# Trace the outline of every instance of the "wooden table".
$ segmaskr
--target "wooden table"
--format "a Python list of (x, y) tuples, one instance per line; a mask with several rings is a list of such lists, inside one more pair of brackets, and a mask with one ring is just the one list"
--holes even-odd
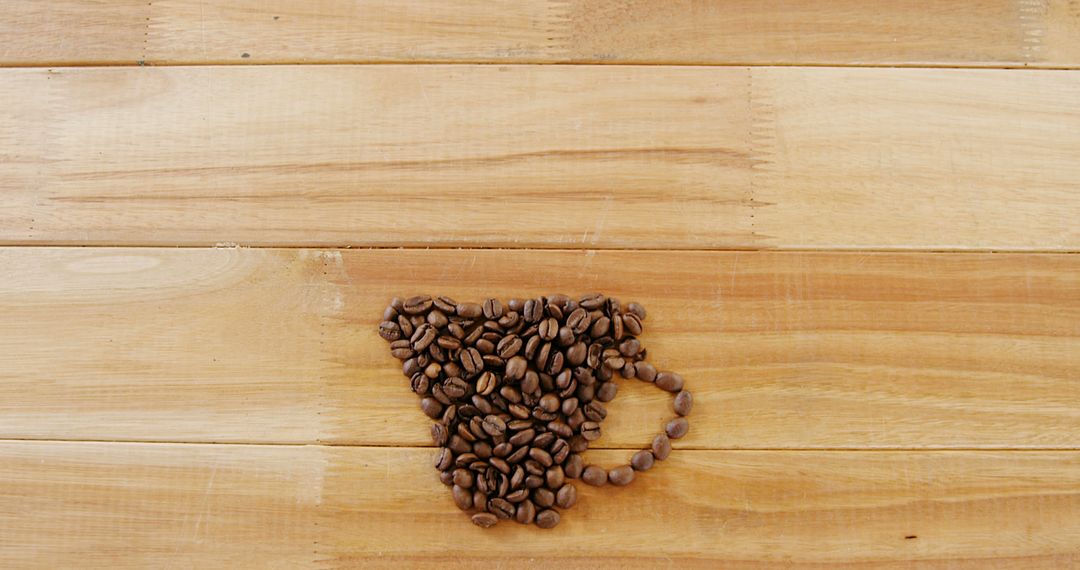
[[(549, 567), (1062, 568), (1080, 566), (1080, 110), (1080, 6), (1073, 0), (888, 1), (317, 0), (118, 0), (0, 1), (0, 558), (2, 567), (395, 567), (406, 565)], [(432, 469), (427, 423), (375, 328), (382, 306), (394, 295), (425, 292), (467, 299), (597, 290), (644, 303), (650, 311), (644, 341), (654, 362), (683, 372), (698, 399), (691, 430), (668, 461), (623, 489), (581, 489), (581, 501), (552, 532), (508, 524), (481, 531), (457, 511)], [(645, 444), (669, 412), (666, 395), (628, 381), (613, 404), (593, 462), (617, 462)]]

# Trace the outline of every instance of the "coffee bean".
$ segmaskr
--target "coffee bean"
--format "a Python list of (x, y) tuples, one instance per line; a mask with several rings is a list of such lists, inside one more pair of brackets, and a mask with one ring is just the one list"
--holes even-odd
[(506, 432), (506, 422), (501, 418), (495, 415), (489, 415), (484, 418), (482, 426), (483, 430), (488, 434), (492, 436), (499, 436)]
[(611, 327), (611, 321), (607, 316), (602, 316), (592, 321), (589, 331), (589, 336), (596, 339), (606, 336), (609, 332)]
[(506, 462), (514, 464), (519, 463), (526, 457), (528, 452), (530, 448), (524, 445), (517, 449), (513, 453), (506, 457)]
[(411, 383), (411, 388), (414, 393), (422, 396), (427, 394), (430, 388), (430, 379), (422, 373), (418, 372), (412, 376)]
[(543, 341), (551, 341), (558, 335), (559, 327), (558, 320), (552, 317), (549, 317), (540, 323), (538, 334)]
[(683, 389), (684, 381), (680, 374), (673, 372), (665, 371), (657, 374), (655, 383), (660, 388), (669, 392), (677, 393)]
[(436, 308), (427, 314), (427, 322), (438, 329), (448, 325), (449, 321), (445, 314)]
[(606, 484), (608, 479), (607, 473), (603, 468), (596, 465), (590, 465), (585, 467), (582, 473), (581, 478), (582, 481), (592, 486), (602, 486)]
[(586, 421), (581, 426), (581, 435), (588, 441), (594, 441), (601, 436), (601, 431), (599, 423), (594, 421)]
[(627, 360), (623, 367), (620, 371), (620, 375), (624, 378), (628, 379), (636, 377), (636, 368), (635, 364), (628, 360)]
[(605, 382), (597, 389), (595, 399), (601, 402), (610, 402), (616, 396), (618, 388), (614, 382)]
[(453, 484), (452, 477), (452, 473), (449, 471), (440, 472), (439, 478), (442, 483), (447, 486), (452, 486)]
[(635, 373), (637, 378), (646, 382), (652, 382), (656, 380), (657, 374), (655, 367), (644, 361), (635, 363)]
[(641, 320), (636, 314), (631, 313), (627, 313), (622, 315), (621, 319), (623, 324), (623, 328), (628, 334), (636, 336), (642, 333), (643, 328)]
[(498, 382), (497, 378), (491, 371), (484, 371), (479, 377), (477, 381), (476, 388), (477, 392), (482, 395), (488, 395), (495, 391)]
[(566, 423), (572, 431), (577, 431), (580, 427), (586, 420), (581, 408), (577, 408), (567, 419)]
[(518, 354), (522, 349), (524, 345), (523, 341), (516, 335), (508, 335), (499, 341), (496, 346), (497, 353), (501, 358), (508, 359), (513, 356)]
[(487, 441), (477, 441), (472, 446), (472, 452), (477, 455), (481, 459), (488, 459), (492, 457), (493, 453), (492, 446)]
[(620, 370), (626, 365), (626, 361), (620, 356), (614, 356), (607, 358), (604, 362), (605, 366), (613, 370)]
[(430, 430), (433, 442), (437, 446), (443, 446), (447, 444), (448, 438), (448, 432), (444, 424), (436, 423), (432, 425), (431, 430)]
[(449, 469), (453, 463), (454, 457), (450, 449), (446, 448), (441, 448), (436, 454), (433, 461), (433, 464), (436, 469), (442, 471)]
[(526, 499), (517, 505), (516, 510), (515, 519), (518, 523), (525, 524), (531, 524), (535, 521), (536, 512), (535, 505), (530, 501)]
[(619, 344), (619, 352), (625, 357), (634, 357), (641, 351), (641, 343), (635, 338), (625, 340)]
[(524, 308), (525, 300), (518, 298), (513, 298), (508, 300), (507, 307), (509, 311), (518, 312), (520, 313)]
[(452, 493), (453, 499), (458, 508), (462, 510), (470, 510), (473, 506), (473, 491), (455, 484), (452, 488)]
[(585, 405), (584, 412), (585, 417), (594, 422), (601, 422), (606, 418), (607, 412), (606, 407), (601, 402), (593, 401)]
[(516, 509), (511, 503), (501, 498), (494, 498), (489, 501), (488, 506), (489, 511), (497, 516), (499, 519), (508, 520), (514, 517)]
[(458, 454), (467, 452), (471, 450), (471, 445), (467, 441), (457, 434), (453, 434), (448, 440), (447, 445), (453, 452)]
[(567, 423), (557, 420), (549, 422), (546, 426), (550, 432), (561, 437), (568, 438), (573, 435), (573, 430)]
[(425, 295), (420, 295), (418, 296), (411, 297), (405, 301), (402, 308), (405, 313), (412, 315), (420, 314), (429, 310), (432, 305), (432, 297)]
[(460, 468), (453, 470), (453, 481), (455, 485), (465, 489), (472, 489), (474, 482), (474, 477), (473, 472), (467, 469)]
[(474, 319), (483, 315), (483, 309), (482, 305), (475, 303), (461, 303), (456, 306), (456, 312), (458, 316), (468, 319)]
[(503, 315), (503, 308), (501, 303), (498, 299), (490, 298), (484, 301), (482, 306), (483, 314), (487, 319), (497, 319)]
[(558, 410), (560, 406), (560, 402), (557, 396), (549, 393), (541, 397), (539, 405), (541, 409), (547, 412), (552, 413)]
[(693, 398), (690, 392), (683, 390), (678, 393), (675, 398), (673, 404), (673, 408), (676, 413), (681, 416), (688, 416), (693, 406)]
[(654, 438), (651, 448), (655, 458), (658, 460), (664, 460), (669, 456), (672, 448), (670, 440), (666, 434), (659, 434)]
[(678, 439), (686, 435), (689, 429), (689, 424), (686, 418), (680, 417), (668, 422), (665, 428), (666, 435), (671, 439)]
[(523, 488), (514, 491), (506, 495), (505, 499), (509, 502), (516, 504), (528, 499), (530, 493), (529, 490)]
[(546, 483), (549, 489), (557, 489), (561, 487), (565, 481), (565, 474), (563, 469), (560, 465), (555, 465), (546, 470), (545, 477)]
[(401, 330), (402, 336), (403, 338), (407, 338), (411, 337), (414, 332), (415, 328), (407, 316), (403, 315), (399, 315), (396, 320)]
[(534, 490), (532, 494), (532, 499), (536, 506), (543, 508), (547, 508), (553, 506), (555, 502), (555, 494), (549, 489), (541, 487)]
[(584, 469), (584, 462), (582, 457), (575, 453), (569, 455), (564, 466), (564, 471), (567, 478), (574, 479), (580, 478)]
[(527, 429), (514, 434), (514, 435), (509, 438), (509, 443), (515, 446), (521, 446), (530, 443), (534, 438), (536, 434), (535, 430), (531, 429)]
[(381, 323), (380, 322), (379, 333), (382, 338), (389, 341), (395, 341), (402, 338), (403, 334), (398, 323), (388, 320)]
[(571, 414), (578, 408), (579, 402), (577, 398), (572, 397), (562, 401), (561, 408), (561, 412), (565, 415), (569, 416)]
[(478, 490), (475, 490), (473, 494), (473, 508), (477, 510), (482, 512), (486, 511), (487, 507), (488, 497), (486, 493)]
[(520, 404), (515, 403), (508, 406), (508, 410), (511, 415), (516, 418), (521, 419), (527, 419), (530, 415), (529, 409), (525, 406)]
[(514, 356), (508, 360), (505, 367), (505, 377), (507, 381), (516, 381), (522, 379), (525, 375), (527, 368), (527, 360), (521, 356)]
[(589, 443), (583, 436), (579, 435), (574, 435), (569, 441), (571, 453), (581, 453), (588, 449)]
[(454, 460), (454, 464), (459, 467), (466, 467), (475, 462), (479, 460), (479, 459), (475, 454), (471, 453), (463, 453)]
[(537, 351), (536, 355), (533, 362), (539, 370), (547, 372), (549, 364), (550, 358), (551, 347), (550, 343), (543, 343)]
[(567, 458), (570, 453), (569, 443), (564, 439), (559, 438), (551, 446), (549, 451), (555, 464), (563, 464), (567, 459)]
[(534, 299), (530, 299), (525, 302), (522, 313), (525, 321), (529, 323), (536, 323), (543, 317), (544, 311), (544, 305), (542, 300)]
[(634, 314), (641, 321), (645, 321), (647, 313), (644, 307), (640, 304), (636, 302), (629, 302), (626, 307), (627, 312)]
[(512, 489), (520, 489), (524, 486), (525, 472), (523, 468), (519, 465), (514, 467), (510, 480), (510, 485)]
[(542, 476), (546, 470), (544, 466), (535, 460), (533, 459), (528, 459), (524, 461), (524, 466), (528, 474), (536, 476)]
[(519, 322), (523, 322), (520, 316), (517, 312), (510, 311), (508, 312), (504, 312), (503, 316), (497, 320), (497, 324), (505, 331), (510, 331), (517, 328)]
[(618, 486), (624, 486), (629, 484), (633, 481), (635, 476), (633, 468), (629, 465), (623, 465), (611, 469), (608, 473), (608, 481), (612, 484)]
[(529, 451), (529, 456), (539, 464), (546, 468), (551, 466), (553, 462), (551, 455), (546, 451), (537, 447), (532, 447)]
[(543, 478), (537, 475), (527, 475), (525, 479), (525, 488), (530, 489), (535, 489), (541, 487), (543, 484)]
[(524, 377), (520, 384), (520, 387), (523, 394), (534, 394), (539, 390), (540, 384), (539, 375), (535, 372), (530, 370), (526, 372)]
[(538, 528), (545, 529), (551, 529), (558, 525), (560, 521), (560, 516), (558, 512), (552, 509), (547, 509), (536, 514), (535, 523)]
[(439, 310), (449, 315), (453, 315), (456, 314), (456, 309), (457, 303), (452, 299), (446, 296), (441, 296), (433, 299), (433, 305)]
[(647, 450), (637, 451), (632, 457), (630, 464), (635, 471), (645, 471), (651, 468), (654, 463), (654, 457), (651, 451)]
[(498, 522), (498, 517), (491, 513), (485, 512), (481, 512), (473, 515), (471, 519), (474, 524), (483, 528), (489, 528), (495, 526)]
[(428, 397), (422, 399), (420, 405), (423, 412), (429, 417), (433, 419), (437, 419), (442, 415), (443, 405), (433, 398)]
[(485, 330), (481, 327), (475, 327), (467, 334), (463, 340), (464, 345), (473, 345), (479, 341)]
[(583, 296), (578, 300), (581, 307), (591, 310), (596, 309), (604, 305), (606, 299), (604, 295), (597, 293), (591, 293)]
[(565, 483), (558, 491), (556, 495), (556, 505), (561, 508), (568, 509), (575, 505), (577, 500), (577, 494), (576, 487), (571, 483)]

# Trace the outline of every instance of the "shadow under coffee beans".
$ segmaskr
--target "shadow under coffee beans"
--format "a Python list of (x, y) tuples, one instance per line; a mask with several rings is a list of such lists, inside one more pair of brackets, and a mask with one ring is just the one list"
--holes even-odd
[[(459, 508), (472, 514), (472, 523), (487, 528), (507, 519), (548, 529), (560, 523), (559, 509), (570, 509), (577, 501), (576, 479), (590, 485), (625, 485), (671, 453), (671, 440), (683, 437), (690, 427), (686, 419), (694, 402), (679, 373), (658, 370), (646, 361), (647, 351), (636, 337), (642, 333), (647, 310), (638, 303), (621, 304), (617, 299), (594, 293), (575, 299), (559, 294), (527, 300), (517, 299), (459, 303), (447, 297), (414, 296), (404, 300), (395, 297), (385, 311), (379, 329), (420, 400), (420, 409), (435, 421), (430, 432), (439, 449), (433, 460), (442, 482), (452, 488), (451, 496)], [(634, 453), (628, 463), (609, 469), (586, 464), (582, 454), (601, 435), (606, 406), (617, 394), (616, 376), (634, 378), (675, 394), (673, 408), (677, 415), (647, 448)]]

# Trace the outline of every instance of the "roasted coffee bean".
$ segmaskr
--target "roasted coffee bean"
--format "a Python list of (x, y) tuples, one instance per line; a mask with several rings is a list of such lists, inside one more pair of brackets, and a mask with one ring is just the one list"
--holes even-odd
[(473, 497), (473, 505), (474, 509), (482, 512), (486, 511), (487, 507), (488, 497), (487, 493), (478, 490), (474, 490)]
[(624, 336), (624, 322), (618, 313), (611, 313), (611, 337), (616, 341), (621, 340)]
[(422, 373), (418, 372), (412, 376), (411, 383), (411, 388), (414, 393), (422, 396), (427, 394), (430, 388), (430, 379)]
[(564, 415), (568, 416), (574, 412), (578, 408), (579, 402), (577, 398), (572, 397), (566, 399), (562, 401), (561, 407), (561, 411)]
[(403, 361), (413, 357), (415, 354), (411, 347), (411, 342), (407, 339), (401, 339), (391, 342), (391, 354), (396, 358)]
[(517, 355), (522, 349), (524, 345), (523, 341), (516, 335), (508, 335), (500, 340), (496, 346), (496, 351), (499, 356), (504, 359), (508, 359), (513, 356)]
[(641, 321), (645, 320), (647, 314), (645, 308), (641, 304), (634, 302), (629, 302), (626, 307), (627, 312), (635, 315)]
[(475, 342), (475, 346), (478, 351), (483, 355), (489, 355), (494, 354), (495, 350), (495, 344), (489, 340), (481, 338)]
[(382, 338), (389, 341), (395, 341), (402, 338), (403, 333), (398, 323), (388, 320), (381, 323), (379, 329), (379, 333)]
[(595, 376), (598, 381), (606, 381), (611, 380), (614, 376), (613, 370), (605, 366), (601, 366), (595, 370)]
[(471, 397), (472, 407), (470, 411), (474, 408), (476, 409), (476, 413), (471, 414), (472, 416), (481, 415), (487, 415), (492, 413), (493, 409), (489, 401), (482, 395), (478, 394), (475, 394)]
[(564, 438), (570, 438), (573, 434), (573, 429), (565, 422), (557, 420), (548, 422), (547, 429), (554, 434)]
[(447, 335), (442, 335), (437, 338), (435, 345), (447, 351), (453, 351), (461, 348), (461, 341), (453, 336)]
[(478, 393), (485, 396), (493, 393), (497, 386), (498, 381), (496, 376), (491, 371), (484, 371), (477, 380), (476, 389)]
[(556, 505), (561, 508), (568, 509), (574, 506), (577, 500), (577, 494), (576, 487), (571, 483), (567, 483), (560, 487), (556, 495)]
[(477, 455), (481, 459), (489, 459), (494, 454), (491, 445), (485, 441), (477, 441), (472, 446), (472, 452)]
[(584, 405), (584, 413), (585, 417), (594, 422), (601, 422), (606, 418), (607, 412), (606, 407), (600, 402), (594, 401)]
[(580, 478), (584, 469), (584, 462), (582, 456), (575, 454), (570, 454), (564, 466), (564, 471), (567, 478), (574, 479)]
[(579, 302), (580, 306), (586, 309), (591, 310), (599, 308), (603, 306), (606, 300), (605, 296), (599, 293), (590, 293), (580, 297)]
[(423, 412), (431, 419), (439, 419), (443, 410), (443, 405), (437, 400), (431, 397), (422, 398), (420, 405)]
[(641, 343), (635, 338), (631, 338), (623, 341), (618, 345), (618, 349), (621, 355), (625, 357), (635, 357), (641, 350)]
[(507, 307), (509, 311), (518, 312), (520, 313), (524, 308), (525, 300), (518, 298), (513, 298), (508, 300)]
[(452, 486), (453, 484), (452, 477), (452, 473), (449, 471), (440, 472), (439, 478), (442, 483), (447, 486)]
[(547, 412), (539, 408), (535, 408), (532, 415), (536, 419), (542, 421), (552, 421), (559, 416), (555, 413), (551, 412)]
[(538, 350), (533, 362), (539, 370), (547, 372), (550, 359), (551, 346), (550, 343), (543, 343)]
[(595, 387), (592, 385), (579, 385), (576, 392), (578, 400), (584, 403), (593, 401), (595, 397)]
[(448, 440), (447, 445), (453, 452), (458, 454), (467, 452), (471, 450), (471, 447), (470, 443), (457, 434), (453, 434)]
[(451, 322), (448, 326), (447, 329), (451, 336), (456, 339), (460, 341), (466, 337), (466, 333), (464, 329), (460, 324)]
[(445, 446), (448, 442), (448, 432), (444, 424), (436, 423), (432, 425), (431, 430), (430, 430), (433, 442), (437, 446)]
[(471, 376), (479, 372), (483, 369), (483, 363), (482, 356), (476, 348), (470, 347), (462, 351), (459, 356), (459, 360), (466, 373)]
[(508, 406), (508, 410), (511, 415), (516, 418), (521, 419), (527, 419), (530, 415), (529, 409), (525, 406), (520, 404), (515, 403)]
[(567, 440), (559, 438), (550, 446), (549, 451), (555, 464), (560, 465), (566, 461), (570, 451), (569, 444)]
[(424, 351), (434, 342), (437, 337), (436, 329), (429, 324), (425, 323), (416, 328), (410, 339), (412, 343), (412, 347), (415, 351), (420, 352)]
[(513, 518), (516, 511), (514, 505), (502, 498), (494, 498), (489, 501), (488, 506), (489, 511), (497, 516), (499, 519), (506, 520)]
[(499, 395), (510, 404), (517, 404), (522, 401), (521, 392), (513, 386), (505, 385), (499, 389)]
[(518, 420), (512, 420), (507, 423), (508, 430), (516, 431), (520, 431), (528, 429), (535, 424), (530, 420), (524, 419), (520, 419)]
[(693, 406), (693, 398), (690, 392), (683, 390), (678, 393), (674, 399), (673, 406), (674, 411), (680, 416), (688, 416)]
[(559, 330), (555, 342), (559, 347), (567, 347), (571, 345), (576, 341), (576, 337), (569, 327), (564, 326), (559, 328)]
[(396, 322), (396, 319), (400, 312), (392, 305), (385, 308), (382, 319), (384, 321), (391, 320)]
[(505, 367), (505, 377), (507, 381), (513, 382), (524, 378), (527, 368), (527, 360), (521, 356), (514, 356), (508, 360)]
[(586, 421), (581, 426), (581, 435), (588, 441), (594, 441), (600, 437), (601, 431), (599, 423), (594, 421)]
[(623, 465), (611, 469), (608, 473), (608, 481), (612, 484), (618, 486), (624, 486), (629, 484), (633, 481), (635, 476), (633, 468), (629, 465)]
[(479, 460), (479, 459), (475, 454), (471, 453), (464, 453), (456, 457), (454, 464), (459, 467), (466, 467), (475, 462)]
[(677, 393), (683, 389), (684, 381), (680, 374), (668, 371), (664, 371), (657, 374), (656, 377), (655, 382), (658, 387), (669, 392)]
[(543, 477), (536, 475), (527, 475), (525, 479), (525, 488), (530, 489), (535, 489), (541, 487), (543, 484)]
[(519, 463), (526, 457), (530, 447), (523, 445), (512, 453), (512, 454), (506, 457), (506, 461), (509, 463), (515, 464)]
[(549, 489), (557, 489), (561, 487), (565, 481), (565, 474), (562, 467), (558, 464), (547, 469), (545, 475), (545, 480)]
[(665, 434), (671, 439), (679, 439), (686, 435), (689, 429), (689, 424), (686, 418), (680, 417), (670, 421), (665, 427)]
[(609, 334), (611, 326), (611, 320), (605, 316), (601, 316), (593, 321), (589, 330), (589, 336), (596, 340)]
[(402, 338), (410, 338), (415, 331), (415, 327), (406, 315), (401, 315), (396, 319), (402, 334)]
[(571, 370), (565, 370), (558, 374), (555, 378), (555, 387), (560, 390), (565, 390), (570, 384), (572, 380), (573, 376)]
[(559, 321), (562, 321), (564, 317), (564, 311), (560, 306), (556, 305), (548, 304), (545, 308), (545, 312), (548, 317), (555, 319)]
[(533, 459), (526, 459), (523, 463), (527, 473), (531, 475), (542, 476), (546, 470), (544, 466), (535, 460)]
[(553, 462), (551, 455), (546, 451), (536, 447), (534, 447), (529, 450), (529, 456), (541, 465), (546, 468), (551, 466)]
[(581, 478), (582, 481), (592, 486), (604, 486), (608, 481), (608, 474), (603, 468), (596, 465), (590, 465), (585, 467), (582, 473)]
[(463, 340), (464, 345), (473, 345), (479, 341), (485, 330), (481, 327), (475, 327), (467, 334)]
[(560, 402), (557, 396), (549, 393), (542, 396), (539, 405), (542, 410), (551, 413), (556, 412), (560, 406)]
[(446, 448), (441, 448), (436, 454), (433, 461), (433, 464), (436, 469), (442, 471), (449, 469), (454, 461), (454, 456), (450, 449)]
[(672, 440), (665, 434), (661, 434), (652, 438), (652, 457), (656, 458), (659, 462), (665, 460), (672, 452)]
[(483, 315), (483, 309), (482, 305), (475, 303), (461, 303), (456, 306), (456, 312), (458, 316), (468, 319), (475, 319)]
[(588, 368), (595, 369), (599, 367), (601, 360), (602, 346), (598, 344), (591, 344), (588, 348), (585, 363)]
[(545, 341), (551, 341), (557, 336), (559, 328), (559, 324), (557, 319), (553, 317), (549, 317), (540, 323), (538, 333), (541, 339)]
[(515, 519), (518, 523), (525, 524), (531, 524), (534, 522), (536, 515), (536, 509), (534, 504), (530, 500), (525, 500), (517, 505)]
[(587, 357), (587, 345), (583, 342), (576, 342), (567, 349), (565, 353), (565, 358), (567, 366), (576, 367), (582, 365), (585, 361)]
[(655, 382), (657, 375), (657, 371), (652, 365), (643, 361), (635, 363), (635, 374), (638, 379), (647, 382)]
[(538, 507), (547, 508), (553, 506), (555, 501), (555, 497), (554, 492), (546, 488), (541, 487), (536, 489), (532, 492), (532, 500)]
[(484, 418), (482, 426), (484, 431), (491, 436), (499, 436), (506, 432), (506, 424), (503, 419), (496, 415), (489, 415)]
[(605, 382), (597, 389), (595, 399), (601, 402), (610, 402), (616, 396), (618, 388), (614, 382)]
[(568, 315), (566, 321), (566, 326), (574, 335), (584, 333), (590, 329), (591, 323), (589, 312), (583, 308), (578, 308)]
[(538, 528), (545, 529), (551, 529), (558, 525), (560, 521), (560, 516), (558, 512), (553, 509), (547, 509), (539, 512), (536, 516), (535, 523)]
[(571, 437), (569, 441), (571, 453), (582, 453), (588, 449), (589, 443), (584, 437), (579, 434)]
[(626, 361), (620, 356), (612, 356), (607, 358), (604, 362), (605, 366), (613, 370), (620, 370), (626, 365)]
[(518, 446), (525, 445), (533, 441), (536, 435), (535, 429), (527, 429), (514, 434), (514, 435), (509, 438), (508, 442), (515, 447)]
[(628, 379), (636, 377), (636, 367), (634, 362), (627, 360), (620, 372), (620, 375), (624, 378)]
[(538, 447), (546, 449), (555, 441), (556, 437), (553, 433), (548, 432), (544, 432), (537, 435), (533, 440), (532, 445)]
[(511, 492), (507, 494), (505, 498), (508, 502), (516, 504), (528, 499), (530, 492), (526, 489), (522, 488)]
[(441, 421), (444, 425), (449, 426), (456, 420), (457, 416), (458, 407), (454, 406), (451, 406), (444, 410)]
[(643, 329), (641, 319), (636, 314), (630, 313), (626, 313), (621, 316), (623, 327), (627, 334), (635, 336), (641, 334)]
[(469, 385), (467, 382), (460, 378), (455, 377), (453, 378), (448, 378), (442, 382), (442, 390), (444, 394), (453, 400), (455, 400), (463, 398), (467, 392)]
[(651, 468), (654, 463), (654, 457), (651, 451), (647, 450), (642, 450), (637, 452), (632, 456), (630, 464), (635, 471), (645, 471)]
[(508, 442), (504, 442), (495, 446), (492, 450), (492, 455), (501, 458), (505, 458), (509, 456), (513, 451), (513, 445)]
[(452, 489), (452, 495), (455, 503), (460, 510), (470, 510), (473, 506), (473, 491), (455, 484)]
[(586, 419), (581, 408), (580, 407), (567, 418), (566, 422), (572, 431), (578, 431), (583, 423), (585, 423)]
[(467, 469), (460, 468), (453, 470), (453, 481), (455, 485), (465, 489), (472, 489), (474, 482), (474, 477), (473, 472)]
[(438, 362), (433, 362), (428, 365), (424, 370), (424, 375), (432, 379), (438, 379), (442, 371), (442, 367)]
[(410, 298), (404, 301), (402, 308), (405, 313), (412, 315), (420, 314), (429, 310), (432, 305), (432, 297), (425, 295), (418, 295)]
[(497, 319), (503, 315), (503, 308), (501, 303), (498, 299), (492, 298), (484, 300), (482, 308), (484, 317), (490, 320)]
[(449, 320), (443, 312), (437, 309), (435, 309), (428, 313), (426, 318), (427, 322), (438, 329), (446, 326), (449, 324)]
[(457, 427), (457, 434), (464, 440), (469, 443), (474, 442), (479, 438), (474, 434), (470, 428), (470, 423), (466, 422), (467, 423), (459, 423)]
[(403, 374), (407, 377), (412, 378), (417, 373), (421, 372), (422, 368), (419, 362), (418, 358), (411, 358), (403, 362), (402, 368)]
[(489, 528), (495, 526), (498, 522), (498, 517), (494, 514), (486, 512), (480, 512), (473, 515), (471, 519), (474, 524), (483, 528)]
[(487, 354), (482, 357), (484, 363), (487, 368), (496, 369), (504, 367), (505, 361), (501, 358), (494, 354)]
[(457, 303), (451, 298), (445, 296), (441, 296), (433, 299), (433, 305), (439, 310), (448, 315), (452, 315), (456, 314), (456, 309)]

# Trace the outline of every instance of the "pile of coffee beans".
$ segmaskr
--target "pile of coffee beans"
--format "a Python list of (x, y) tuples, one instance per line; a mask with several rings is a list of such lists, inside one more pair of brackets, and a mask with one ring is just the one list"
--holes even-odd
[[(481, 303), (459, 303), (447, 297), (415, 296), (404, 300), (395, 298), (384, 313), (379, 329), (420, 400), (420, 409), (435, 421), (430, 432), (439, 449), (433, 461), (443, 483), (452, 487), (452, 497), (459, 508), (472, 514), (472, 522), (486, 528), (506, 519), (550, 529), (560, 523), (560, 509), (570, 509), (577, 501), (576, 479), (590, 485), (626, 485), (671, 453), (671, 440), (685, 436), (689, 428), (686, 417), (693, 406), (693, 396), (683, 389), (683, 378), (675, 372), (659, 371), (646, 361), (647, 351), (636, 337), (642, 333), (646, 310), (638, 303), (623, 304), (617, 299), (594, 293), (575, 299), (562, 294), (530, 299), (487, 299)], [(601, 425), (607, 414), (606, 406), (617, 394), (616, 375), (648, 382), (675, 395), (673, 406), (676, 416), (652, 442), (651, 447), (634, 453), (627, 464), (608, 469), (586, 463), (582, 453), (601, 436)]]

